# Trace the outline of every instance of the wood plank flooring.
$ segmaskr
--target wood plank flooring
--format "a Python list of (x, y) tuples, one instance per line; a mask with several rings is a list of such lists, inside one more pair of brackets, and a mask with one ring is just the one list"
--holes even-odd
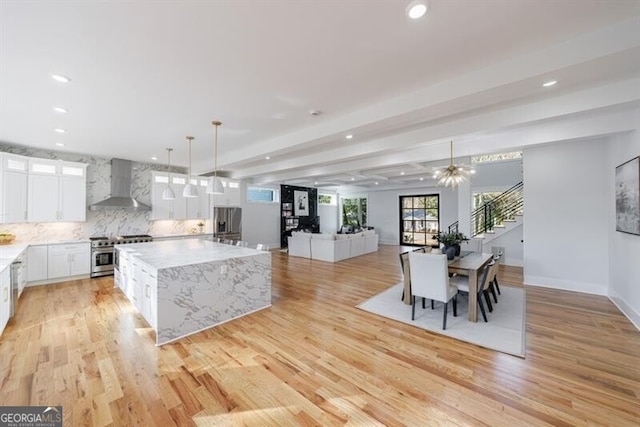
[[(527, 357), (522, 359), (464, 343), (361, 311), (354, 306), (401, 280), (397, 246), (381, 246), (379, 252), (333, 264), (288, 256), (282, 252), (273, 251), (273, 307), (159, 348), (154, 346), (154, 333), (113, 284), (113, 278), (82, 280), (26, 289), (19, 303), (18, 311), (0, 340), (0, 405), (63, 405), (64, 426), (189, 426), (219, 425), (286, 426), (294, 425), (413, 426), (435, 425), (498, 426), (577, 425), (640, 426), (640, 334), (607, 298), (539, 288), (527, 288)], [(522, 285), (522, 269), (503, 267), (499, 275), (501, 286)]]

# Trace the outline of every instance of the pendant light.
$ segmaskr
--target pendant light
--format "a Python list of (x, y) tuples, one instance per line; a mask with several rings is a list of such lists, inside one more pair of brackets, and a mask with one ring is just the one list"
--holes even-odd
[(191, 179), (191, 148), (192, 140), (195, 138), (191, 136), (187, 136), (186, 139), (188, 140), (189, 148), (189, 163), (188, 178), (187, 183), (183, 190), (183, 197), (189, 198), (193, 198), (198, 197), (198, 190), (196, 185), (192, 184)]
[(438, 179), (437, 185), (451, 186), (453, 188), (463, 182), (468, 180), (470, 176), (475, 173), (475, 170), (470, 167), (463, 165), (455, 165), (453, 162), (453, 141), (450, 141), (450, 163), (447, 167), (435, 170), (433, 176), (434, 179)]
[(173, 200), (176, 198), (175, 193), (172, 187), (171, 186), (171, 179), (172, 181), (171, 172), (171, 152), (174, 150), (171, 148), (166, 148), (166, 149), (168, 153), (168, 181), (167, 185), (163, 191), (162, 195), (162, 199), (165, 200)]
[(209, 179), (206, 192), (209, 194), (224, 194), (224, 187), (221, 181), (217, 176), (217, 168), (218, 146), (218, 127), (223, 124), (219, 121), (211, 121), (215, 128), (214, 137), (214, 176)]

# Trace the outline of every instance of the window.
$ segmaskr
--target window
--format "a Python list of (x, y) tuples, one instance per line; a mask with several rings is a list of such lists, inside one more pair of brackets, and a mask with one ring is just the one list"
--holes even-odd
[(342, 198), (342, 225), (363, 226), (367, 225), (367, 198)]
[(279, 202), (279, 194), (278, 190), (268, 188), (252, 187), (247, 187), (247, 202), (254, 203), (275, 203)]
[(522, 151), (517, 151), (519, 152), (514, 152), (498, 153), (482, 155), (478, 156), (473, 156), (470, 161), (475, 164), (480, 163), (492, 162), (517, 159), (522, 159)]
[(329, 194), (319, 194), (318, 197), (318, 203), (324, 205), (335, 205), (336, 203), (335, 199), (336, 199), (335, 195)]
[(439, 195), (419, 195), (415, 196), (400, 196), (400, 245), (413, 245), (422, 246), (426, 245), (428, 240), (431, 240), (433, 235), (438, 233), (439, 229)]

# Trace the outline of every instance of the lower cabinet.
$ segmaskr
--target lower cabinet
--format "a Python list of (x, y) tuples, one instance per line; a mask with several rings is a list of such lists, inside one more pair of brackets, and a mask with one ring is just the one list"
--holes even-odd
[(11, 305), (11, 282), (10, 273), (11, 267), (7, 266), (0, 274), (0, 335), (3, 331), (10, 317)]
[(119, 266), (116, 273), (115, 284), (119, 286), (138, 312), (142, 315), (152, 328), (157, 330), (157, 308), (158, 304), (157, 295), (157, 271), (145, 264), (130, 256), (126, 250), (119, 250)]
[(91, 267), (90, 248), (90, 243), (76, 243), (72, 244), (62, 244), (36, 245), (30, 246), (27, 250), (27, 268), (26, 273), (28, 282), (34, 282), (76, 276), (89, 275)]
[(48, 279), (48, 245), (36, 245), (32, 246), (29, 246), (27, 250), (27, 282), (33, 282), (40, 281)]

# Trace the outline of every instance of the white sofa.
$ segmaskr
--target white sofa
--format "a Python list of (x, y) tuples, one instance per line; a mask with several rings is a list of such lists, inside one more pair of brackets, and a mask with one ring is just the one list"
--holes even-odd
[(311, 258), (311, 246), (310, 241), (311, 233), (299, 232), (292, 232), (292, 235), (288, 239), (288, 252), (290, 256), (295, 256), (307, 258)]
[(289, 250), (289, 255), (310, 258), (330, 262), (336, 262), (345, 259), (355, 257), (378, 250), (378, 235), (376, 235), (374, 230), (367, 230), (360, 233), (350, 234), (310, 233), (294, 232), (288, 240)]

